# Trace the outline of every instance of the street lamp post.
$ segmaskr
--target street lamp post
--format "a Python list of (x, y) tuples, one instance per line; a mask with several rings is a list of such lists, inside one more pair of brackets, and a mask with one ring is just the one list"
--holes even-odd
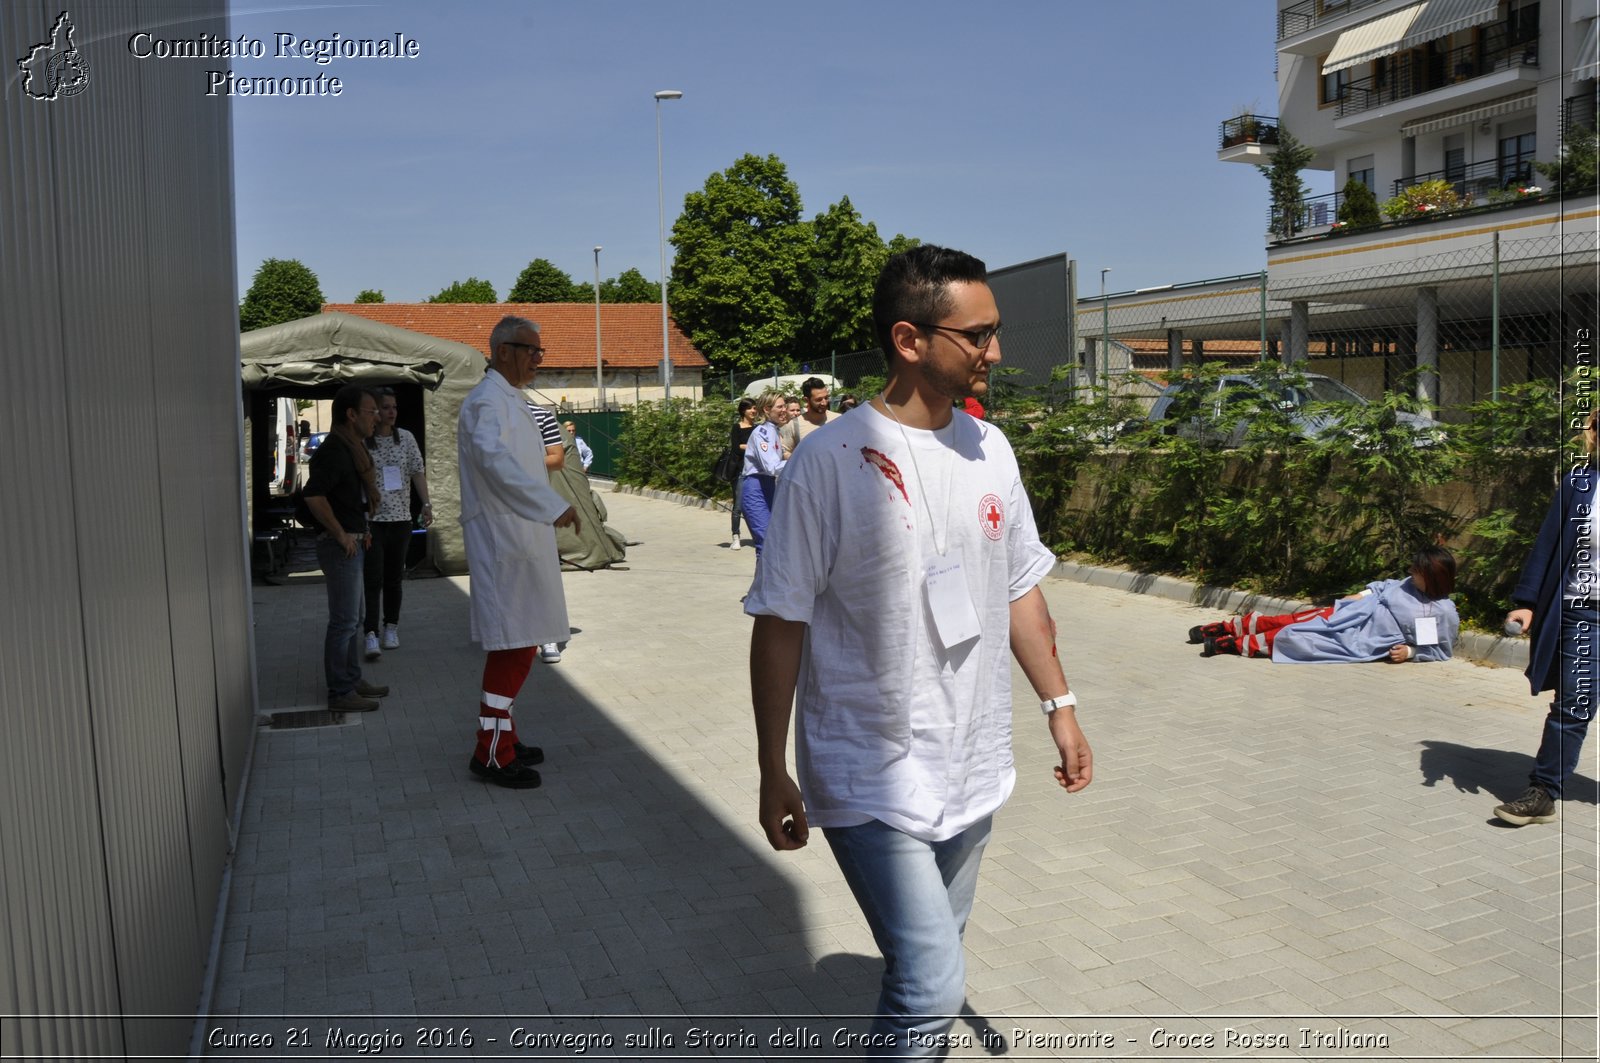
[(668, 281), (665, 262), (666, 237), (665, 233), (664, 190), (662, 158), (661, 101), (681, 99), (683, 92), (676, 90), (662, 90), (655, 93), (658, 158), (658, 198), (662, 324), (662, 354), (661, 369), (664, 400), (670, 398), (671, 363), (668, 342)]
[(1102, 342), (1101, 363), (1103, 387), (1109, 397), (1109, 358), (1110, 354), (1109, 339), (1109, 325), (1108, 302), (1106, 290), (1106, 276), (1112, 269), (1103, 267), (1100, 272), (1101, 277), (1102, 311)]
[(600, 290), (600, 273), (599, 260), (602, 246), (596, 245), (593, 249), (595, 266), (594, 281), (596, 340), (596, 368), (597, 410), (605, 410), (605, 395), (602, 371), (602, 360)]

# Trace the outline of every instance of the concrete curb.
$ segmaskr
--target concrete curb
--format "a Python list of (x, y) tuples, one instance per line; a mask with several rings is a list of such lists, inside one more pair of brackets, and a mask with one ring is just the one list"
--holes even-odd
[[(1308, 607), (1308, 602), (1264, 596), (1227, 587), (1204, 585), (1176, 577), (1059, 560), (1051, 573), (1052, 577), (1137, 594), (1145, 594), (1198, 606), (1220, 613), (1253, 611), (1274, 614), (1291, 612)], [(1512, 638), (1465, 630), (1461, 633), (1455, 656), (1493, 666), (1526, 669), (1530, 642), (1525, 638)], [(727, 504), (716, 500), (654, 489), (611, 483), (611, 491), (666, 501), (689, 507), (728, 509)], [(610, 481), (594, 481), (597, 489)]]

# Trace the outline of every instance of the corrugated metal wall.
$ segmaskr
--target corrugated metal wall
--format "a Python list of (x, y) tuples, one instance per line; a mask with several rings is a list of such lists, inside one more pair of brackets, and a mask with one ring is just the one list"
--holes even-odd
[[(0, 1042), (9, 1054), (184, 1054), (191, 1022), (140, 1020), (126, 1016), (192, 1013), (198, 1000), (233, 808), (253, 721), (248, 582), (243, 517), (230, 127), (227, 99), (205, 97), (200, 63), (133, 59), (126, 39), (141, 28), (176, 36), (229, 35), (223, 0), (79, 1), (68, 10), (89, 78), (81, 93), (51, 100), (31, 99), (16, 73), (6, 75), (0, 136), (0, 428), (0, 573), (0, 719)], [(0, 4), (0, 68), (10, 71), (49, 35), (63, 6), (30, 0)]]

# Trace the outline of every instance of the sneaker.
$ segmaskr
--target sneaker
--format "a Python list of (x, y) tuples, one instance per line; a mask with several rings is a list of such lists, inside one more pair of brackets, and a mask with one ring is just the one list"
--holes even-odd
[(1493, 810), (1496, 817), (1505, 822), (1518, 826), (1534, 823), (1546, 823), (1556, 820), (1555, 803), (1550, 795), (1542, 786), (1530, 785), (1524, 793), (1515, 800), (1498, 806)]
[(1229, 622), (1212, 622), (1202, 625), (1198, 625), (1190, 628), (1188, 632), (1188, 644), (1203, 644), (1206, 638), (1214, 638), (1219, 636), (1233, 634)]
[(398, 626), (394, 624), (385, 624), (381, 641), (381, 645), (382, 649), (389, 650), (399, 648), (400, 644), (398, 633)]
[(382, 698), (389, 694), (390, 690), (389, 685), (373, 684), (361, 678), (355, 688), (355, 693), (366, 698)]
[(539, 772), (517, 761), (513, 761), (503, 768), (480, 762), (473, 756), (469, 761), (469, 769), (476, 775), (490, 782), (503, 787), (517, 789), (528, 789), (540, 787), (542, 781)]
[(354, 690), (338, 697), (329, 699), (328, 708), (333, 711), (342, 712), (368, 712), (377, 710), (380, 704), (377, 700), (365, 697)]
[(366, 661), (377, 661), (381, 656), (381, 650), (378, 637), (375, 632), (368, 632), (365, 636), (365, 642), (364, 646), (365, 654)]
[(742, 539), (735, 537), (730, 543), (729, 549), (733, 550), (738, 550), (742, 549)]
[(543, 644), (540, 649), (540, 659), (545, 663), (556, 663), (560, 661), (562, 656), (559, 644), (553, 642), (551, 643)]

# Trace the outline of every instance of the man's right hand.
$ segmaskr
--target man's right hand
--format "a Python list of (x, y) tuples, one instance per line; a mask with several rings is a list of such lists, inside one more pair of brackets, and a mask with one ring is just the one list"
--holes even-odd
[(791, 777), (786, 772), (776, 778), (763, 777), (760, 787), (759, 821), (771, 846), (776, 850), (782, 851), (798, 849), (806, 845), (809, 831), (800, 790)]
[(565, 512), (559, 516), (552, 522), (554, 527), (561, 528), (571, 526), (575, 532), (581, 533), (581, 522), (575, 507), (569, 506)]

